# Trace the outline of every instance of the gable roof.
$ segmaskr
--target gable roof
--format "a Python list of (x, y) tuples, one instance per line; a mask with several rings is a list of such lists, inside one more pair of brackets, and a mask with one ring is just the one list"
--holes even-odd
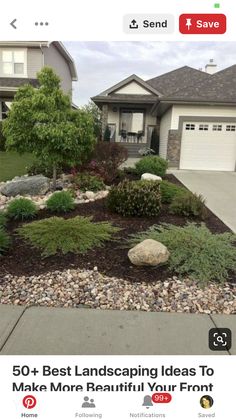
[(165, 96), (170, 96), (174, 92), (178, 90), (186, 89), (187, 87), (192, 85), (201, 83), (210, 79), (210, 74), (187, 66), (182, 67), (177, 69), (169, 72), (148, 80), (145, 82), (160, 92)]
[(184, 89), (180, 89), (172, 94), (170, 94), (170, 98), (177, 100), (200, 101), (222, 102), (227, 103), (236, 103), (236, 65), (233, 65), (210, 76), (207, 80), (203, 80), (191, 86), (189, 86)]
[(151, 93), (157, 96), (161, 96), (160, 92), (155, 89), (155, 88), (148, 84), (142, 79), (135, 74), (132, 74), (132, 75), (128, 77), (120, 82), (114, 85), (108, 89), (100, 93), (99, 96), (106, 96), (111, 94), (112, 93), (116, 93), (117, 90), (127, 85), (133, 81), (135, 81), (135, 82), (143, 87)]

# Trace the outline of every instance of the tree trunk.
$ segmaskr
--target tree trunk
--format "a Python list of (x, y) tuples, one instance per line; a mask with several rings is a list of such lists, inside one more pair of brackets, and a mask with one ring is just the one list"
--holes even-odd
[(55, 163), (53, 166), (53, 189), (55, 192), (56, 188), (57, 173), (57, 169)]

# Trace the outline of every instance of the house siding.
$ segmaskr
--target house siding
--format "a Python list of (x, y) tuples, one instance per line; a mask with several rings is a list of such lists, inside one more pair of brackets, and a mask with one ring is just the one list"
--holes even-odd
[(43, 65), (43, 56), (42, 52), (40, 48), (27, 48), (27, 72), (28, 78), (37, 78), (37, 73), (42, 69)]
[(178, 129), (179, 125), (179, 117), (184, 116), (190, 117), (191, 120), (191, 116), (205, 117), (218, 117), (219, 115), (219, 118), (226, 117), (236, 117), (236, 107), (218, 106), (202, 106), (196, 105), (198, 106), (185, 105), (187, 106), (179, 105), (175, 105), (172, 107), (171, 128), (172, 129)]
[(61, 86), (64, 92), (71, 95), (72, 93), (72, 80), (70, 71), (69, 66), (63, 57), (57, 49), (52, 43), (48, 48), (46, 47), (43, 48), (44, 54), (44, 64), (45, 66), (49, 66), (53, 68), (61, 79), (62, 81)]
[(172, 113), (172, 109), (170, 109), (162, 116), (160, 126), (160, 150), (159, 152), (161, 157), (166, 159), (167, 155), (168, 138), (169, 130), (171, 129)]
[(119, 94), (143, 94), (150, 95), (151, 93), (144, 88), (145, 87), (140, 86), (137, 82), (133, 81), (132, 82), (112, 93)]

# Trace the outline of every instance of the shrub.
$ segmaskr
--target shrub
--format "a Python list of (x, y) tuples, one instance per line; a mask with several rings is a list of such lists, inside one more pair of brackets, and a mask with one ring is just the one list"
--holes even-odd
[(142, 180), (137, 181), (133, 181), (131, 182), (125, 181), (116, 186), (113, 187), (109, 193), (108, 198), (108, 206), (110, 210), (118, 213), (124, 216), (155, 216), (159, 214), (161, 206), (161, 199), (160, 186), (159, 182), (154, 181)]
[(7, 222), (7, 218), (5, 213), (2, 211), (0, 211), (0, 228), (5, 226)]
[(162, 203), (167, 204), (171, 203), (175, 197), (177, 195), (186, 191), (186, 189), (182, 187), (176, 185), (168, 181), (162, 181), (160, 185), (161, 189), (161, 197)]
[(74, 200), (70, 191), (59, 191), (61, 192), (56, 192), (47, 200), (46, 205), (47, 209), (52, 212), (56, 212), (58, 213), (63, 212), (65, 213), (71, 211), (75, 208), (75, 205)]
[(153, 151), (154, 149), (155, 154), (159, 155), (159, 145), (160, 141), (158, 132), (156, 128), (154, 128), (152, 132), (151, 138), (151, 142), (150, 146)]
[(61, 252), (62, 254), (66, 254), (70, 252), (75, 253), (86, 253), (88, 250), (98, 246), (102, 246), (105, 241), (110, 240), (113, 234), (120, 230), (110, 223), (104, 222), (93, 223), (90, 217), (82, 217), (78, 216), (67, 220), (57, 217), (53, 217), (23, 225), (22, 227), (17, 230), (19, 235), (30, 242), (32, 246), (38, 248), (41, 252), (43, 257), (51, 256)]
[(110, 183), (116, 178), (118, 169), (120, 165), (126, 161), (128, 157), (128, 153), (126, 148), (119, 144), (110, 142), (101, 141), (96, 144), (90, 163), (86, 166), (86, 170), (93, 173), (99, 175), (106, 182)]
[(111, 136), (111, 131), (108, 125), (107, 125), (105, 129), (104, 135), (103, 139), (105, 140), (103, 141), (108, 141), (109, 143)]
[[(28, 175), (32, 176), (37, 175), (43, 175), (49, 178), (52, 178), (53, 174), (53, 170), (51, 166), (45, 162), (41, 162), (37, 160), (35, 160), (32, 164), (27, 167), (27, 171)], [(58, 174), (62, 173), (62, 168), (60, 167), (57, 168)]]
[(198, 217), (202, 219), (206, 218), (207, 214), (207, 211), (205, 205), (205, 199), (200, 195), (194, 194), (188, 191), (186, 191), (175, 196), (170, 206), (170, 212), (174, 214), (187, 216), (188, 217)]
[(17, 220), (26, 220), (34, 218), (37, 214), (37, 208), (34, 202), (29, 199), (25, 198), (17, 198), (12, 201), (9, 204), (7, 208), (7, 216), (12, 219)]
[(85, 172), (80, 174), (76, 175), (73, 179), (74, 184), (81, 190), (85, 192), (86, 191), (92, 191), (96, 192), (105, 189), (105, 185), (103, 181), (100, 177)]
[(200, 281), (204, 284), (212, 280), (224, 282), (229, 279), (229, 273), (232, 272), (236, 273), (236, 248), (234, 244), (236, 241), (236, 235), (232, 233), (216, 234), (211, 233), (203, 222), (199, 227), (194, 223), (189, 223), (183, 227), (166, 224), (161, 225), (163, 226), (154, 225), (145, 232), (131, 236), (130, 244), (134, 245), (146, 239), (153, 239), (161, 242), (170, 250), (170, 258), (168, 262), (170, 270), (180, 275), (180, 277), (187, 276), (192, 279)]
[(5, 151), (6, 139), (4, 135), (3, 134), (3, 130), (2, 121), (0, 121), (0, 151)]
[(10, 240), (8, 234), (4, 231), (2, 227), (0, 227), (0, 256), (8, 249), (10, 242)]
[(168, 162), (162, 158), (158, 156), (148, 156), (141, 158), (135, 165), (135, 167), (137, 172), (140, 176), (145, 173), (150, 173), (159, 176), (164, 177), (165, 174), (168, 166)]

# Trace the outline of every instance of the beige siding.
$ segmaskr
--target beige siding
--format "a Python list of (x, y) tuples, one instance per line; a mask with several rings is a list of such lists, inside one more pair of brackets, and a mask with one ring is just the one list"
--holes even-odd
[(174, 105), (172, 109), (173, 109), (172, 114), (171, 129), (178, 129), (179, 123), (179, 117), (182, 116), (189, 116), (191, 120), (191, 116), (208, 117), (236, 117), (236, 110), (234, 107), (220, 106), (197, 106), (185, 105), (187, 106), (179, 105)]
[(43, 48), (44, 52), (44, 64), (45, 66), (49, 66), (53, 68), (61, 79), (62, 81), (62, 88), (66, 94), (67, 93), (72, 94), (72, 80), (70, 70), (68, 65), (66, 61), (54, 45), (50, 44), (49, 48)]
[(131, 82), (125, 86), (121, 88), (114, 92), (117, 94), (145, 94), (149, 95), (152, 94), (143, 87), (134, 81)]
[(35, 78), (37, 77), (37, 73), (42, 69), (43, 65), (43, 56), (42, 52), (40, 48), (27, 48), (27, 68), (28, 78)]
[(168, 134), (171, 127), (172, 113), (172, 109), (170, 109), (162, 116), (160, 126), (160, 156), (166, 159), (167, 155)]

